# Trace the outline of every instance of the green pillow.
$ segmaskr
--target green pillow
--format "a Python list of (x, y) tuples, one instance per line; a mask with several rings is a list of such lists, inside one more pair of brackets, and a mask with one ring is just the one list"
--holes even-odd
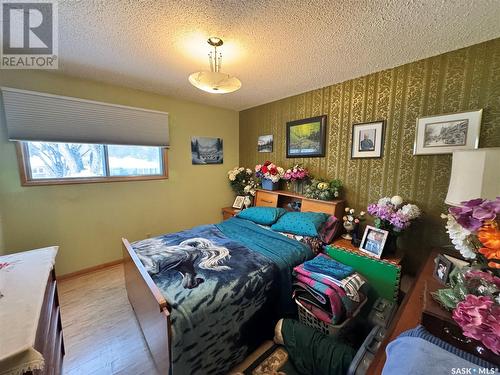
[(316, 237), (318, 236), (318, 231), (320, 227), (327, 219), (328, 215), (324, 213), (308, 212), (288, 212), (279, 219), (271, 228), (276, 231), (290, 233), (298, 235)]
[(238, 217), (244, 219), (249, 220), (255, 223), (263, 225), (271, 225), (275, 223), (283, 214), (285, 214), (286, 210), (282, 208), (266, 207), (251, 207), (241, 211), (237, 216)]

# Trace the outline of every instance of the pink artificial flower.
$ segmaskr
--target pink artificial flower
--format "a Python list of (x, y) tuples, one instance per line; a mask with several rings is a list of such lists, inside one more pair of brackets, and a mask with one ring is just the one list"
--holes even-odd
[(500, 307), (494, 304), (493, 300), (488, 296), (476, 296), (469, 294), (464, 300), (458, 303), (452, 315), (453, 318), (461, 328), (465, 336), (475, 339), (481, 342), (488, 348), (496, 354), (500, 354)]

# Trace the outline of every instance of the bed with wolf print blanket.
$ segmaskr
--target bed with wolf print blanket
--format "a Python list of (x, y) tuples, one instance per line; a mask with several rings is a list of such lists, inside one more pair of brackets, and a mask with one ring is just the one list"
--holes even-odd
[(171, 359), (173, 374), (224, 374), (244, 359), (250, 350), (254, 349), (267, 328), (271, 333), (276, 319), (293, 311), (291, 276), (293, 267), (311, 258), (313, 254), (307, 245), (257, 225), (244, 219), (233, 218), (218, 224), (201, 226), (188, 230), (135, 242), (131, 244), (139, 258), (169, 304), (172, 330), (171, 345)]

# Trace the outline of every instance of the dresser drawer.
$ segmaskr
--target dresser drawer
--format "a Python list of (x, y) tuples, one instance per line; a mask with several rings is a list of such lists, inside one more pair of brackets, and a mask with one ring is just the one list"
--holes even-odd
[(276, 207), (277, 207), (278, 195), (274, 193), (268, 192), (258, 191), (257, 194), (256, 199), (255, 206)]
[(335, 213), (335, 205), (331, 203), (328, 203), (320, 201), (315, 201), (305, 200), (305, 198), (302, 202), (301, 211), (304, 212), (324, 212), (334, 216)]

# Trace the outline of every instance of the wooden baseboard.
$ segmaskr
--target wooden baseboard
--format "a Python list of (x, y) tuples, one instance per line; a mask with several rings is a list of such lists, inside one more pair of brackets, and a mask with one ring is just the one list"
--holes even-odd
[(58, 276), (57, 275), (57, 280), (60, 281), (84, 275), (93, 272), (106, 268), (118, 265), (118, 264), (122, 264), (124, 261), (123, 259), (119, 259), (117, 260), (98, 265), (87, 268), (77, 271)]

